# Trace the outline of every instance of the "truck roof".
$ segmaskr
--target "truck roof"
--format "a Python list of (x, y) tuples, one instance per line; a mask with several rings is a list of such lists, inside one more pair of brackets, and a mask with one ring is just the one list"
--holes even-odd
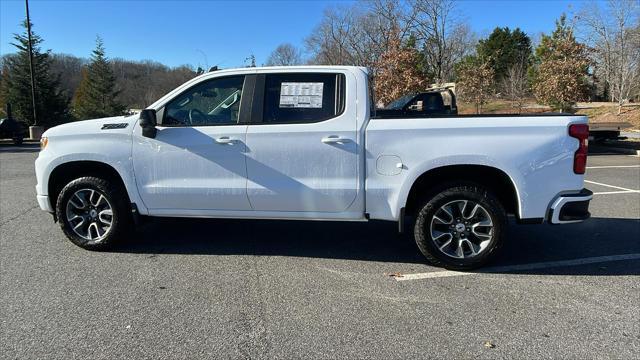
[(299, 66), (282, 66), (260, 67), (254, 67), (232, 68), (220, 70), (216, 70), (204, 73), (189, 80), (180, 86), (166, 94), (146, 108), (154, 108), (168, 98), (175, 95), (178, 92), (182, 90), (184, 86), (190, 86), (206, 79), (221, 76), (226, 74), (233, 75), (244, 75), (260, 73), (295, 72), (319, 72), (342, 71), (349, 71), (361, 77), (358, 73), (362, 74), (366, 77), (369, 73), (367, 67), (337, 65), (303, 65)]
[(244, 73), (255, 73), (266, 72), (281, 71), (285, 72), (289, 70), (293, 70), (298, 71), (302, 70), (317, 71), (346, 70), (357, 71), (361, 71), (368, 75), (369, 71), (367, 67), (339, 65), (298, 65), (296, 66), (275, 66), (253, 67), (232, 68), (217, 70), (206, 72), (196, 77), (197, 78), (206, 77), (214, 74), (235, 73), (233, 74)]

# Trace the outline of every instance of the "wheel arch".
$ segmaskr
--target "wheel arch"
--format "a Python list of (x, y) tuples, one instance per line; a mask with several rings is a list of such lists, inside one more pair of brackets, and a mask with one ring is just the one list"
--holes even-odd
[(485, 187), (493, 191), (500, 201), (508, 214), (513, 214), (520, 218), (521, 211), (520, 206), (520, 196), (513, 180), (506, 172), (495, 167), (487, 165), (482, 165), (461, 164), (457, 165), (450, 165), (433, 168), (424, 172), (416, 178), (412, 184), (407, 196), (404, 207), (404, 212), (407, 216), (415, 214), (421, 198), (436, 189), (442, 184), (452, 182), (471, 182)]
[(49, 196), (49, 200), (53, 209), (55, 209), (55, 204), (60, 193), (66, 184), (78, 178), (86, 176), (93, 176), (108, 180), (121, 187), (127, 196), (127, 203), (131, 202), (129, 192), (121, 175), (114, 167), (104, 162), (88, 160), (82, 160), (78, 161), (72, 161), (59, 164), (50, 173), (48, 180), (47, 188)]

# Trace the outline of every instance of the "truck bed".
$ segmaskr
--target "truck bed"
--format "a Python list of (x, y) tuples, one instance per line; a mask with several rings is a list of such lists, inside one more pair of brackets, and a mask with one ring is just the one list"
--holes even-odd
[[(516, 213), (523, 219), (544, 218), (550, 201), (562, 191), (580, 191), (583, 185), (582, 176), (573, 173), (573, 158), (579, 141), (568, 136), (568, 125), (587, 122), (587, 117), (558, 114), (548, 115), (522, 116), (504, 115), (500, 116), (490, 115), (435, 116), (431, 118), (377, 118), (369, 122), (366, 131), (367, 167), (366, 199), (367, 209), (372, 218), (397, 219), (400, 212), (399, 204), (403, 204), (410, 190), (410, 185), (422, 174), (438, 167), (461, 165), (478, 165), (499, 169), (509, 176), (518, 192), (519, 208)], [(403, 170), (394, 174), (393, 166), (401, 166)]]
[(432, 114), (427, 117), (420, 114), (411, 115), (403, 114), (400, 112), (395, 112), (392, 110), (382, 110), (384, 111), (376, 112), (371, 118), (372, 120), (381, 119), (419, 119), (442, 118), (507, 118), (548, 117), (559, 117), (576, 116), (568, 113), (544, 113), (522, 114)]

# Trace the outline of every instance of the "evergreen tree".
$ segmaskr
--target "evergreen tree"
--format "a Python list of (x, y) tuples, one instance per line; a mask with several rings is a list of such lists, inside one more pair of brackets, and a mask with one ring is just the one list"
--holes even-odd
[(90, 62), (82, 71), (82, 79), (74, 97), (74, 113), (80, 119), (98, 118), (118, 115), (122, 114), (124, 110), (124, 106), (117, 101), (116, 98), (119, 92), (115, 89), (116, 79), (106, 56), (103, 42), (101, 38), (97, 36), (96, 47), (93, 51)]
[[(27, 25), (26, 21), (22, 24), (26, 31), (21, 34), (14, 34), (12, 45), (16, 47), (17, 53), (6, 57), (3, 65), (0, 88), (3, 108), (6, 103), (11, 103), (15, 118), (26, 122), (30, 125), (34, 125), (28, 45), (28, 36), (26, 32)], [(38, 125), (48, 127), (68, 121), (70, 118), (68, 110), (68, 99), (66, 95), (60, 92), (59, 80), (58, 76), (54, 76), (50, 70), (51, 64), (50, 50), (42, 53), (39, 45), (43, 40), (37, 34), (32, 34), (32, 41), (34, 76), (36, 91), (36, 106)]]
[(490, 64), (494, 73), (494, 79), (497, 83), (504, 79), (510, 69), (517, 65), (529, 63), (532, 52), (531, 40), (525, 33), (518, 28), (512, 31), (507, 27), (504, 28), (496, 27), (487, 39), (480, 40), (477, 46), (477, 52), (480, 58), (491, 59)]

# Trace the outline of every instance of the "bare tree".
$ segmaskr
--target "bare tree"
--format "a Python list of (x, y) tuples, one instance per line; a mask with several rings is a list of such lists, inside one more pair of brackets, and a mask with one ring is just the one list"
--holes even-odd
[(340, 6), (325, 9), (323, 18), (320, 23), (313, 31), (311, 35), (305, 40), (307, 49), (312, 55), (311, 62), (319, 64), (330, 65), (361, 65), (354, 61), (353, 57), (348, 48), (347, 36), (349, 36), (353, 22), (352, 18), (349, 14), (353, 11), (353, 7)]
[(72, 97), (82, 78), (81, 71), (83, 67), (87, 63), (86, 59), (79, 58), (71, 55), (63, 54), (58, 54), (52, 53), (51, 56), (53, 60), (52, 62), (51, 69), (54, 73), (59, 74), (60, 86), (62, 90), (68, 98)]
[(610, 0), (606, 6), (606, 12), (602, 11), (600, 4), (593, 2), (583, 8), (579, 17), (587, 42), (593, 50), (592, 55), (599, 76), (604, 79), (610, 100), (618, 103), (618, 113), (620, 114), (622, 105), (626, 102), (640, 94), (640, 6), (637, 0)]
[(378, 73), (380, 64), (385, 64), (387, 73), (391, 70), (386, 66), (394, 62), (381, 61), (383, 55), (408, 47), (418, 49), (419, 53), (415, 54), (416, 67), (420, 70), (414, 73), (422, 79), (433, 78), (439, 83), (454, 79), (454, 65), (473, 50), (474, 38), (468, 26), (458, 17), (454, 5), (454, 0), (374, 0), (372, 1), (361, 1), (349, 6), (342, 5), (326, 9), (322, 20), (313, 32), (306, 40), (307, 49), (311, 56), (310, 62), (319, 64), (368, 66), (375, 77)]
[(454, 65), (459, 62), (472, 51), (475, 39), (468, 25), (456, 15), (455, 0), (412, 0), (411, 7), (411, 14), (407, 22), (412, 30), (417, 36), (417, 40), (421, 44), (427, 68), (432, 72), (436, 82), (445, 82), (452, 79), (454, 75)]
[(279, 45), (270, 55), (267, 60), (266, 65), (269, 66), (283, 66), (300, 65), (302, 62), (301, 54), (299, 50), (293, 45), (288, 43), (284, 43)]
[(491, 65), (490, 58), (481, 59), (477, 57), (468, 57), (462, 62), (457, 65), (457, 82), (456, 87), (458, 91), (458, 95), (461, 100), (474, 103), (477, 115), (482, 112), (482, 107), (487, 101), (493, 92), (494, 78), (494, 71)]
[(396, 49), (400, 46), (407, 40), (409, 33), (409, 28), (406, 22), (408, 9), (406, 3), (393, 0), (376, 0), (369, 2), (362, 2), (362, 7), (353, 12), (356, 16), (353, 30), (354, 36), (349, 38), (349, 44), (355, 54), (356, 59), (364, 66), (372, 67), (375, 73), (377, 70), (377, 65), (380, 61), (382, 56), (389, 51)]
[(407, 17), (405, 3), (392, 0), (375, 0), (370, 2), (359, 2), (349, 6), (343, 5), (326, 9), (322, 21), (306, 40), (306, 48), (312, 55), (311, 62), (320, 64), (368, 66), (376, 73), (376, 65), (382, 55), (393, 46), (392, 42), (399, 37), (403, 42), (408, 35), (408, 26), (404, 21)]
[[(146, 107), (165, 94), (179, 85), (192, 78), (196, 75), (195, 71), (187, 66), (180, 66), (173, 69), (159, 63), (148, 60), (139, 62), (134, 62), (122, 59), (116, 58), (110, 61), (116, 80), (117, 88), (122, 90), (118, 95), (118, 100), (129, 108), (140, 109)], [(62, 74), (63, 77), (68, 75)]]
[(512, 105), (516, 108), (519, 114), (521, 113), (527, 96), (529, 95), (529, 82), (527, 76), (527, 62), (523, 59), (507, 69), (507, 73), (502, 79), (500, 86), (502, 92), (507, 100), (511, 101)]

